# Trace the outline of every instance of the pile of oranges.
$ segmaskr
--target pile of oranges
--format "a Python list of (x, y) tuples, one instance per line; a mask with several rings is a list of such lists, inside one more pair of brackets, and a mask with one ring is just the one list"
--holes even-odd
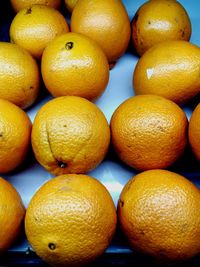
[[(195, 109), (189, 121), (181, 106), (195, 97), (200, 92), (200, 48), (190, 42), (192, 27), (189, 15), (179, 2), (172, 0), (150, 0), (141, 5), (131, 20), (122, 1), (118, 0), (64, 0), (47, 0), (9, 0), (15, 14), (9, 29), (10, 42), (0, 42), (0, 173), (12, 175), (13, 170), (20, 173), (31, 150), (38, 163), (54, 177), (41, 186), (33, 196), (26, 211), (17, 189), (3, 178), (0, 178), (0, 225), (2, 229), (0, 236), (0, 253), (4, 252), (11, 247), (19, 235), (23, 226), (30, 245), (39, 257), (52, 266), (81, 266), (92, 262), (108, 248), (116, 231), (117, 221), (131, 248), (156, 260), (165, 264), (190, 259), (200, 253), (200, 191), (191, 181), (177, 173), (167, 170), (183, 156), (187, 146), (200, 161), (200, 103)], [(116, 68), (128, 48), (130, 53), (137, 54), (138, 60), (133, 72), (133, 96), (121, 103), (113, 113), (109, 122), (103, 112), (94, 102), (105, 93), (110, 82), (110, 73)], [(111, 194), (100, 181), (87, 174), (101, 164), (111, 147), (121, 162), (140, 173), (130, 179), (121, 192), (116, 210)], [(32, 123), (27, 112), (35, 108), (37, 102), (41, 103)], [(44, 103), (40, 102), (44, 89), (52, 97)], [(70, 18), (67, 22), (65, 15), (66, 9)]]

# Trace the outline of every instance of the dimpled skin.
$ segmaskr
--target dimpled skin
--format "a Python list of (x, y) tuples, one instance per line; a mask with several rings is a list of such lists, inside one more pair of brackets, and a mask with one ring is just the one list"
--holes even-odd
[(120, 0), (109, 0), (105, 1), (99, 0), (79, 0), (76, 5), (72, 13), (71, 22), (71, 28), (72, 32), (76, 32), (84, 34), (93, 39), (101, 46), (107, 57), (110, 63), (115, 62), (119, 57), (123, 55), (127, 48), (129, 43), (131, 30), (129, 18), (126, 10), (123, 4)]
[(167, 98), (175, 102), (180, 105), (183, 104), (199, 93), (200, 87), (200, 48), (186, 41), (167, 41), (154, 46), (149, 49), (139, 60), (134, 71), (133, 80), (133, 86), (136, 94), (156, 94)]
[(12, 6), (16, 13), (17, 12), (21, 10), (21, 9), (28, 8), (33, 5), (37, 4), (50, 6), (51, 7), (57, 9), (60, 7), (61, 1), (62, 0), (10, 0)]
[(133, 46), (139, 55), (141, 55), (151, 47), (154, 45), (164, 41), (171, 40), (182, 40), (189, 41), (191, 34), (191, 24), (190, 19), (186, 11), (182, 5), (178, 1), (170, 0), (151, 0), (144, 3), (138, 10), (135, 15), (131, 24), (132, 34), (132, 40)]
[(53, 8), (47, 6), (41, 5), (35, 5), (28, 8), (23, 9), (17, 13), (12, 22), (10, 28), (10, 38), (11, 42), (19, 45), (28, 51), (33, 57), (37, 58), (41, 58), (44, 49), (55, 37), (65, 33), (69, 31), (69, 27), (65, 18), (61, 13)]
[(7, 100), (0, 99), (0, 145), (1, 149), (0, 158), (0, 173), (6, 173), (14, 169), (22, 163), (26, 156), (28, 152), (30, 146), (31, 140), (31, 127), (32, 125), (30, 120), (26, 113), (21, 109)]
[(116, 212), (114, 204), (110, 195), (104, 186), (98, 180), (85, 175), (70, 174), (58, 176), (49, 181), (39, 189), (33, 197), (28, 207), (25, 220), (25, 228), (27, 237), (29, 241), (38, 255), (53, 266), (79, 266), (89, 262), (100, 256), (110, 243), (116, 228)]
[(68, 33), (58, 37), (52, 41), (50, 45), (46, 48), (43, 54), (41, 67), (43, 80), (47, 88), (54, 97), (66, 95), (73, 95), (83, 97), (92, 100), (98, 98), (105, 90), (109, 80), (109, 67), (107, 59), (101, 48), (92, 40), (85, 36), (75, 33)]
[(200, 252), (200, 212), (199, 208), (200, 200), (200, 192), (198, 188), (185, 178), (175, 173), (164, 170), (150, 170), (139, 174), (129, 180), (122, 192), (118, 204), (118, 217), (120, 224), (132, 247), (140, 252), (148, 254), (158, 259), (174, 261), (179, 260), (185, 260), (194, 256)]
[(24, 109), (32, 105), (35, 101), (38, 95), (39, 91), (39, 85), (40, 77), (39, 70), (37, 64), (33, 58), (23, 49), (16, 45), (4, 42), (0, 42), (0, 98), (5, 99), (11, 102)]
[(190, 118), (189, 127), (188, 135), (189, 139), (189, 142), (193, 152), (198, 160), (200, 161), (200, 150), (199, 146), (200, 142), (200, 104), (198, 104), (192, 114)]
[(23, 221), (25, 214), (25, 209), (24, 207), (20, 196), (14, 187), (8, 182), (7, 181), (0, 177), (0, 193), (1, 197), (0, 202), (0, 226), (2, 230), (0, 232), (0, 253), (5, 252), (13, 243), (16, 239), (20, 233)]
[(38, 161), (42, 165), (50, 172), (57, 175), (67, 173), (85, 173), (96, 167), (104, 158), (108, 150), (110, 139), (110, 131), (108, 123), (104, 115), (96, 105), (83, 98), (71, 96), (67, 96), (54, 99), (48, 102), (41, 108), (37, 114), (33, 124), (32, 135), (32, 144), (33, 150)]
[(187, 139), (187, 128), (188, 122), (185, 114), (180, 107), (171, 101), (159, 96), (149, 95), (142, 95), (130, 98), (121, 104), (114, 113), (111, 119), (111, 137), (114, 148), (120, 159), (133, 168), (140, 170), (144, 170), (160, 168), (167, 168), (177, 160), (182, 154), (186, 145)]

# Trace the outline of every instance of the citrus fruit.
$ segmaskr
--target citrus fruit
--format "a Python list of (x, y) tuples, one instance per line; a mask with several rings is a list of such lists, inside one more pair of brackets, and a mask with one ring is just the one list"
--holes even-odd
[(139, 174), (132, 178), (125, 186), (120, 196), (118, 204), (118, 216), (121, 227), (132, 247), (138, 251), (148, 254), (158, 259), (169, 261), (184, 260), (191, 258), (200, 252), (200, 212), (199, 208), (200, 198), (200, 190), (188, 180), (182, 176), (166, 170), (150, 170)]
[(12, 6), (15, 11), (16, 12), (20, 11), (22, 9), (32, 7), (30, 6), (38, 4), (45, 5), (58, 9), (60, 7), (61, 1), (62, 0), (10, 0)]
[(189, 138), (189, 142), (194, 153), (197, 159), (200, 160), (200, 146), (199, 148), (200, 140), (200, 104), (198, 104), (194, 110), (191, 116), (189, 123), (189, 129), (188, 134)]
[(76, 5), (72, 13), (71, 20), (71, 24), (70, 22), (72, 32), (77, 32), (86, 35), (94, 40), (101, 46), (107, 57), (109, 62), (112, 63), (116, 61), (126, 50), (129, 43), (131, 30), (129, 18), (126, 10), (123, 4), (120, 0), (109, 0), (105, 1), (99, 0), (79, 0)]
[(188, 122), (185, 114), (180, 107), (173, 102), (162, 97), (153, 95), (143, 95), (130, 98), (121, 104), (115, 111), (111, 119), (111, 133), (113, 146), (120, 159), (132, 167), (139, 170), (143, 170), (161, 168), (166, 168), (173, 164), (183, 153), (187, 140), (187, 128)]
[(0, 99), (0, 145), (1, 149), (0, 158), (0, 173), (6, 173), (14, 169), (22, 163), (26, 156), (30, 145), (31, 140), (31, 122), (27, 114), (21, 109), (12, 103), (6, 100)]
[(133, 86), (136, 94), (156, 94), (167, 98), (179, 104), (182, 104), (186, 102), (196, 95), (200, 89), (200, 79), (199, 75), (200, 61), (200, 48), (186, 41), (166, 41), (152, 47), (140, 58), (136, 65), (133, 77)]
[(110, 195), (105, 187), (97, 180), (91, 177), (85, 175), (71, 174), (58, 176), (49, 181), (39, 189), (33, 197), (28, 207), (25, 219), (25, 228), (27, 237), (35, 252), (44, 260), (54, 266), (80, 266), (89, 262), (101, 255), (110, 243), (116, 228), (116, 212), (114, 204)]
[(65, 1), (65, 5), (68, 10), (68, 11), (72, 12), (77, 2), (77, 0), (65, 0), (64, 3)]
[(0, 202), (0, 226), (2, 230), (1, 229), (0, 236), (0, 253), (5, 252), (13, 243), (19, 235), (21, 230), (21, 228), (25, 214), (25, 209), (22, 202), (20, 195), (12, 185), (4, 179), (0, 177), (0, 193), (1, 197)]
[(17, 13), (12, 22), (10, 28), (10, 38), (11, 42), (19, 45), (25, 49), (33, 56), (37, 58), (40, 58), (42, 54), (44, 49), (50, 41), (51, 41), (57, 36), (65, 33), (69, 31), (68, 25), (66, 20), (62, 14), (54, 8), (43, 5), (35, 5), (28, 8), (23, 9)]
[(110, 131), (108, 123), (104, 115), (98, 107), (89, 101), (83, 98), (72, 96), (61, 97), (56, 98), (48, 102), (41, 108), (37, 114), (33, 124), (32, 135), (32, 146), (37, 160), (50, 172), (57, 175), (67, 173), (85, 173), (94, 168), (102, 161), (108, 149), (110, 138)]
[(133, 19), (131, 24), (132, 36), (132, 40), (133, 46), (138, 54), (141, 55), (151, 47), (154, 45), (167, 40), (182, 40), (189, 41), (191, 34), (191, 24), (190, 19), (186, 11), (182, 5), (178, 1), (170, 0), (150, 0), (141, 5), (137, 11)]
[(53, 96), (74, 95), (83, 97), (92, 100), (100, 96), (106, 88), (109, 78), (109, 67), (106, 56), (98, 45), (93, 41), (87, 37), (76, 33), (68, 33), (54, 39), (45, 50), (42, 59), (41, 69), (44, 82), (47, 88)]
[(39, 70), (37, 64), (33, 58), (23, 49), (16, 45), (5, 42), (0, 42), (0, 97), (14, 103), (23, 109), (28, 107), (33, 104), (36, 99), (38, 95), (39, 89), (39, 81), (40, 79), (39, 74)]

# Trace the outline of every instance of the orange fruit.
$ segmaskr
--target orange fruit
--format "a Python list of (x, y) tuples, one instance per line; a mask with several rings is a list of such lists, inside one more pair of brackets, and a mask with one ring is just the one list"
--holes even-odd
[(185, 260), (194, 256), (200, 252), (200, 212), (199, 208), (200, 198), (200, 190), (188, 180), (182, 176), (166, 170), (150, 170), (139, 174), (129, 180), (123, 189), (118, 204), (118, 218), (123, 231), (127, 237), (130, 244), (135, 250), (148, 254), (160, 260), (169, 261)]
[(163, 41), (172, 40), (182, 40), (189, 41), (191, 34), (191, 24), (190, 19), (186, 11), (182, 5), (178, 1), (170, 0), (150, 0), (141, 5), (137, 11), (133, 19), (131, 24), (132, 36), (132, 40), (133, 46), (138, 54), (141, 55), (151, 47)]
[(85, 175), (70, 174), (58, 176), (49, 181), (39, 189), (33, 197), (28, 207), (25, 219), (25, 228), (27, 237), (35, 252), (44, 260), (54, 266), (80, 266), (89, 262), (101, 255), (110, 243), (116, 228), (116, 212), (114, 204), (110, 195), (106, 188), (97, 180)]
[(33, 56), (37, 58), (40, 58), (42, 54), (44, 49), (48, 44), (51, 41), (56, 37), (69, 31), (68, 25), (66, 20), (62, 14), (58, 11), (53, 8), (43, 5), (35, 5), (28, 8), (23, 9), (17, 13), (12, 22), (10, 28), (10, 38), (11, 42), (19, 45), (25, 49)]
[(2, 178), (0, 176), (0, 193), (1, 197), (0, 202), (0, 226), (2, 230), (0, 232), (0, 253), (5, 252), (13, 243), (19, 235), (21, 231), (21, 228), (25, 214), (25, 209), (22, 202), (21, 198), (19, 194), (13, 186), (8, 182)]
[(36, 99), (38, 95), (39, 91), (39, 82), (40, 78), (39, 71), (37, 64), (33, 58), (23, 49), (16, 45), (5, 42), (0, 42), (0, 98), (2, 98), (12, 102), (22, 108), (26, 108), (32, 105)]
[(55, 8), (56, 9), (60, 8), (61, 0), (10, 0), (12, 6), (15, 11), (16, 12), (20, 11), (22, 9), (32, 7), (30, 6), (38, 4), (45, 5)]
[(66, 7), (68, 10), (68, 11), (72, 12), (78, 0), (65, 0), (64, 2)]
[(21, 109), (7, 100), (0, 99), (0, 145), (1, 149), (0, 158), (0, 173), (6, 173), (14, 169), (22, 163), (26, 156), (29, 148), (31, 136), (31, 122), (27, 114)]
[(200, 87), (199, 71), (200, 65), (200, 48), (186, 41), (166, 41), (152, 47), (140, 58), (136, 65), (133, 77), (133, 86), (136, 94), (156, 94), (167, 98), (179, 104), (183, 104), (199, 93)]
[(200, 146), (199, 148), (200, 140), (200, 104), (198, 104), (194, 110), (191, 116), (189, 123), (189, 128), (188, 132), (189, 142), (193, 152), (198, 160), (200, 160)]
[(115, 62), (118, 58), (122, 56), (126, 50), (129, 43), (130, 37), (130, 23), (128, 15), (126, 10), (123, 4), (120, 0), (109, 0), (105, 1), (99, 0), (79, 0), (76, 5), (72, 13), (71, 20), (71, 24), (70, 22), (72, 32), (82, 33), (82, 34), (86, 35), (94, 40), (101, 46), (107, 57), (109, 62), (111, 63)]
[(87, 37), (80, 34), (72, 33), (68, 33), (54, 39), (45, 50), (42, 59), (41, 69), (44, 82), (47, 88), (53, 96), (74, 95), (83, 97), (92, 100), (100, 96), (107, 86), (109, 78), (109, 66), (106, 57), (100, 47), (93, 41)]
[(111, 133), (113, 146), (120, 159), (130, 166), (139, 170), (143, 170), (161, 168), (166, 168), (173, 164), (183, 153), (187, 140), (187, 128), (188, 122), (185, 114), (181, 108), (173, 102), (162, 97), (153, 95), (143, 95), (130, 98), (121, 104), (115, 111), (111, 119)]
[(36, 115), (33, 125), (32, 134), (32, 145), (36, 158), (42, 166), (50, 172), (57, 175), (67, 173), (85, 173), (96, 167), (103, 159), (107, 152), (110, 140), (110, 131), (108, 123), (104, 115), (98, 107), (89, 101), (83, 98), (72, 96), (66, 96), (53, 99), (45, 104)]

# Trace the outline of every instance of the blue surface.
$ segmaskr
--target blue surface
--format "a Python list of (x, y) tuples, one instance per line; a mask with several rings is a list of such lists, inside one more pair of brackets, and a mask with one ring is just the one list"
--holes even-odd
[[(109, 121), (115, 109), (126, 99), (134, 95), (132, 84), (133, 71), (138, 59), (138, 58), (132, 51), (128, 51), (123, 57), (121, 57), (115, 66), (110, 72), (110, 78), (108, 86), (104, 93), (96, 102), (96, 103), (104, 113)], [(120, 194), (124, 184), (137, 172), (133, 169), (128, 167), (119, 161), (113, 151), (110, 150), (105, 160), (94, 170), (89, 173), (92, 176), (97, 178), (105, 185), (111, 194), (116, 205)], [(41, 185), (53, 176), (43, 169), (34, 158), (30, 156), (20, 170), (14, 172), (9, 175), (4, 175), (16, 188), (21, 195), (25, 206), (27, 206), (32, 196)], [(189, 148), (188, 149), (184, 156), (172, 167), (169, 169), (184, 175), (199, 186), (200, 186), (200, 164), (196, 161)], [(191, 42), (197, 45), (200, 45), (200, 36), (199, 32), (200, 28), (200, 0), (181, 0), (180, 2), (186, 9), (191, 19), (192, 25), (192, 33)], [(130, 248), (124, 239), (121, 233), (117, 233), (111, 245), (106, 252), (119, 254), (122, 253), (131, 253)], [(0, 41), (8, 41), (8, 36), (9, 24), (14, 14), (7, 8), (5, 11), (1, 10), (2, 15), (0, 23)], [(125, 0), (123, 1), (127, 9), (131, 21), (136, 11), (141, 4), (145, 2), (141, 0)], [(51, 96), (47, 94), (43, 94), (36, 103), (27, 112), (33, 122), (33, 120), (37, 111)], [(183, 108), (189, 119), (193, 109), (199, 101), (199, 97), (196, 97), (195, 99), (185, 106)], [(28, 245), (27, 241), (23, 239), (10, 250), (13, 251), (23, 252), (27, 251)]]

